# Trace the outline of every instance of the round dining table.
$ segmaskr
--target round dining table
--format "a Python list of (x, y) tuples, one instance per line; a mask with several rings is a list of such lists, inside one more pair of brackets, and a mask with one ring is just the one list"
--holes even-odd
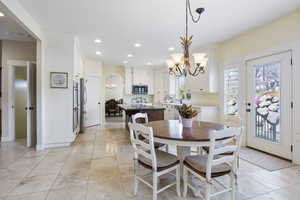
[(153, 128), (154, 141), (159, 143), (176, 146), (177, 150), (177, 156), (181, 163), (181, 168), (185, 157), (191, 154), (191, 147), (198, 147), (209, 146), (210, 142), (210, 135), (213, 131), (225, 129), (227, 126), (220, 124), (216, 123), (197, 121), (193, 121), (192, 128), (184, 128), (182, 124), (179, 120), (164, 120), (160, 121), (153, 121), (146, 124), (145, 125)]

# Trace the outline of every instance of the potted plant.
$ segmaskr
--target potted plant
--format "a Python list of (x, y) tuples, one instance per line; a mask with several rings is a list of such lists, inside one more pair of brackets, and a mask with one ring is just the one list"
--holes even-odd
[(193, 121), (192, 119), (197, 116), (198, 112), (195, 110), (193, 110), (191, 105), (187, 106), (189, 105), (184, 104), (178, 108), (179, 113), (182, 119), (182, 121), (183, 127), (190, 128), (192, 127), (192, 121)]

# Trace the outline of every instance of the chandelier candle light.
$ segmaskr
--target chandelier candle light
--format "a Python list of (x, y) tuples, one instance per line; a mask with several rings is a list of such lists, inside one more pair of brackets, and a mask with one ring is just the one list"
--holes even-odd
[(169, 69), (169, 74), (171, 75), (175, 75), (176, 77), (185, 76), (185, 78), (188, 74), (192, 76), (197, 76), (201, 73), (205, 73), (205, 68), (207, 64), (208, 60), (207, 55), (203, 53), (197, 53), (193, 54), (195, 67), (194, 65), (194, 70), (191, 69), (192, 67), (190, 56), (189, 49), (192, 43), (192, 40), (193, 36), (189, 36), (188, 33), (188, 25), (189, 15), (191, 16), (192, 20), (194, 23), (198, 23), (200, 19), (201, 15), (205, 10), (204, 8), (197, 8), (196, 11), (198, 14), (197, 20), (193, 15), (191, 10), (190, 1), (186, 0), (186, 32), (185, 37), (180, 37), (181, 43), (182, 46), (184, 50), (183, 54), (179, 53), (171, 55), (172, 59), (167, 60), (167, 64)]

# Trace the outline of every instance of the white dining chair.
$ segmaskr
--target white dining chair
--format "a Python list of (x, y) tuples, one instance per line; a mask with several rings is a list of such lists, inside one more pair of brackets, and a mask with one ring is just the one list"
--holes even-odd
[[(236, 190), (236, 183), (237, 161), (241, 143), (242, 128), (228, 128), (219, 131), (215, 131), (210, 135), (210, 139), (209, 152), (205, 155), (187, 156), (183, 162), (184, 166), (184, 170), (183, 174), (184, 180), (184, 189), (183, 194), (186, 198), (188, 188), (192, 189), (196, 194), (197, 192), (196, 188), (192, 184), (188, 182), (189, 175), (196, 177), (202, 181), (205, 186), (204, 199), (209, 200), (210, 198), (226, 192), (231, 192), (231, 199), (235, 200)], [(226, 186), (222, 183), (215, 179), (215, 178), (226, 175), (230, 175), (230, 186)], [(214, 183), (216, 183), (223, 187), (224, 190), (211, 194), (211, 188)], [(222, 147), (216, 148), (216, 143), (228, 142), (229, 140), (233, 140), (236, 142)]]
[[(152, 184), (145, 180), (148, 175), (142, 176), (138, 175), (134, 169), (134, 195), (136, 195), (138, 191), (138, 186), (139, 182), (143, 183), (153, 189), (153, 200), (157, 200), (157, 195), (161, 192), (175, 185), (176, 185), (177, 192), (178, 196), (181, 196), (180, 191), (180, 163), (176, 156), (160, 150), (154, 148), (153, 133), (153, 128), (144, 126), (141, 124), (133, 123), (129, 123), (130, 135), (131, 142), (133, 146), (134, 150), (134, 155), (135, 165), (141, 166), (147, 169), (151, 170), (153, 180)], [(176, 177), (176, 181), (169, 184), (161, 188), (158, 188), (158, 181), (159, 177), (166, 174), (169, 174)], [(141, 135), (149, 140), (144, 140), (140, 139), (140, 135)], [(177, 171), (175, 175), (171, 172)]]
[[(132, 123), (147, 123), (149, 122), (148, 118), (148, 114), (146, 113), (137, 113), (133, 115), (132, 116)], [(154, 142), (154, 145), (156, 149), (165, 147), (166, 152), (170, 152), (169, 151), (168, 145), (160, 143)]]

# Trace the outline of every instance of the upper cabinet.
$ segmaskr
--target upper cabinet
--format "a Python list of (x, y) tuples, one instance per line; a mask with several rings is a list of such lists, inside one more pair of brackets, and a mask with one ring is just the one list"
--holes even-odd
[(126, 67), (125, 70), (125, 77), (126, 75), (125, 82), (125, 93), (128, 94), (132, 94), (132, 85), (144, 85), (148, 86), (148, 93), (149, 95), (153, 95), (154, 93), (154, 70), (150, 69), (140, 68), (136, 68)]
[(216, 93), (220, 90), (218, 89), (219, 81), (218, 82), (219, 73), (217, 60), (216, 53), (216, 47), (209, 47), (209, 48), (198, 50), (199, 52), (203, 52), (207, 53), (209, 60), (206, 68), (206, 72), (195, 77), (188, 76), (186, 82), (185, 86), (185, 90), (187, 90), (191, 92), (192, 93), (199, 93), (197, 92), (203, 93), (201, 92), (206, 93), (206, 92), (211, 93)]

